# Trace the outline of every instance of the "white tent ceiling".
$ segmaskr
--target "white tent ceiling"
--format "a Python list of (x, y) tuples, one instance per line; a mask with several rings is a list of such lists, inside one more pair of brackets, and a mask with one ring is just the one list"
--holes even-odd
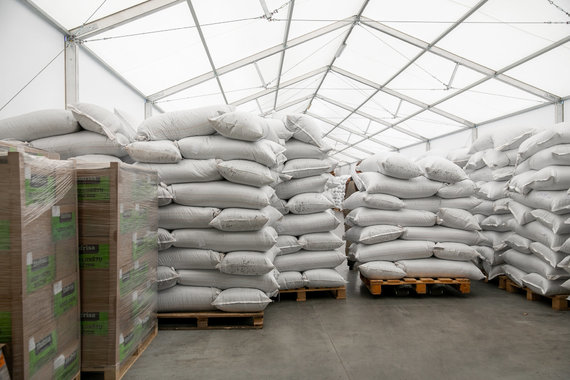
[(548, 104), (560, 104), (570, 96), (570, 0), (487, 0), (210, 0), (26, 0), (81, 46), (91, 52), (146, 97), (147, 101), (167, 111), (227, 102), (243, 110), (262, 114), (304, 112), (320, 120), (339, 161), (352, 162), (378, 151), (399, 149)]

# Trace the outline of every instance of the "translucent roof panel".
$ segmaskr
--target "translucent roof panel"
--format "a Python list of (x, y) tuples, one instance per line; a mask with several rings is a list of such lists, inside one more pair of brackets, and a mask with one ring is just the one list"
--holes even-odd
[(238, 110), (244, 112), (248, 112), (256, 114), (260, 114), (262, 112), (261, 111), (258, 106), (256, 100), (254, 100), (240, 105), (235, 108)]
[[(371, 140), (367, 139), (362, 139), (361, 137), (361, 141), (356, 145), (356, 147), (361, 148), (363, 148), (373, 153), (374, 154), (380, 152), (386, 151), (390, 151), (391, 149), (385, 146)], [(377, 139), (380, 140), (382, 139)]]
[(333, 138), (340, 140), (344, 143), (347, 144), (353, 144), (361, 140), (363, 138), (362, 137), (337, 127), (338, 128), (336, 128), (329, 132), (327, 136)]
[(192, 2), (213, 60), (216, 67), (220, 67), (282, 43), (284, 37), (285, 27), (284, 23), (272, 22), (260, 18), (264, 13), (259, 0), (224, 1), (220, 0), (193, 0)]
[[(355, 0), (351, 1), (341, 0), (304, 0), (302, 1), (296, 1), (293, 10), (293, 15), (289, 35), (289, 39), (295, 38), (330, 24), (335, 21), (347, 18), (355, 15), (359, 12), (364, 0)], [(288, 14), (283, 11), (279, 11), (279, 19), (285, 20)]]
[(344, 109), (336, 106), (327, 102), (321, 100), (316, 97), (313, 101), (309, 110), (313, 113), (321, 116), (337, 124), (347, 117), (350, 113), (350, 111)]
[(248, 96), (264, 90), (263, 84), (254, 65), (249, 65), (227, 73), (220, 76), (220, 80), (228, 101), (231, 103)]
[(570, 62), (570, 42), (563, 45), (506, 72), (505, 74), (535, 86), (559, 96), (564, 97), (570, 95), (570, 70), (567, 69)]
[(308, 107), (310, 100), (307, 99), (300, 102), (287, 107), (279, 108), (278, 109), (279, 114), (284, 115), (290, 114), (301, 113)]
[(288, 49), (286, 51), (282, 72), (282, 81), (285, 81), (321, 67), (329, 65), (348, 31), (348, 26), (316, 38), (304, 43)]
[[(212, 70), (197, 31), (193, 24), (190, 12), (185, 2), (132, 22), (123, 25), (87, 40), (86, 45), (144, 93), (149, 94), (162, 90), (186, 80)], [(168, 26), (169, 31), (164, 31), (164, 25)]]
[(116, 0), (103, 2), (101, 0), (29, 0), (36, 4), (60, 24), (69, 30), (82, 25), (85, 23), (99, 19), (135, 5), (142, 3), (147, 0)]
[(344, 104), (350, 107), (355, 108), (359, 106), (374, 93), (375, 89), (350, 79), (331, 70), (327, 75), (318, 93), (318, 94)]
[(454, 93), (461, 87), (475, 82), (483, 77), (483, 75), (463, 66), (458, 66), (456, 71), (456, 64), (449, 60), (440, 57), (434, 54), (428, 52), (425, 53), (402, 73), (389, 83), (387, 87), (426, 103), (430, 104)]
[(447, 118), (434, 113), (430, 111), (425, 111), (398, 125), (399, 128), (412, 132), (429, 139), (460, 129), (465, 127), (465, 126)]
[(369, 156), (369, 154), (355, 148), (355, 147), (351, 147), (342, 151), (341, 153), (345, 153), (351, 155), (351, 156), (355, 156), (361, 159), (365, 158)]
[(398, 148), (402, 148), (403, 147), (421, 141), (407, 134), (398, 131), (394, 129), (390, 128), (376, 135), (375, 138), (376, 138)]
[(394, 123), (405, 117), (406, 117), (422, 109), (421, 108), (413, 104), (381, 91), (379, 91), (375, 96), (362, 106), (359, 110), (390, 123)]
[(348, 119), (343, 122), (343, 125), (352, 129), (354, 129), (364, 134), (369, 135), (380, 132), (388, 127), (380, 124), (360, 115), (356, 114), (352, 114)]
[(407, 62), (421, 51), (419, 48), (375, 30), (364, 26), (357, 25), (353, 30), (347, 41), (347, 45), (341, 55), (335, 62), (335, 66), (341, 68), (379, 84), (383, 84), (392, 76), (404, 66)]
[(476, 4), (476, 0), (463, 0), (459, 1), (451, 0), (384, 0), (380, 1), (371, 1), (364, 11), (363, 16), (367, 17), (396, 29), (398, 29), (407, 34), (428, 42), (432, 41), (447, 29), (452, 23), (456, 21), (462, 16), (472, 7)]
[(569, 32), (567, 24), (549, 24), (544, 22), (564, 22), (568, 21), (568, 17), (554, 6), (547, 1), (525, 0), (518, 0), (515, 7), (510, 1), (489, 1), (463, 23), (437, 44), (439, 47), (496, 70), (504, 67), (567, 36)]
[(270, 56), (253, 63), (254, 67), (259, 70), (260, 75), (267, 86), (276, 86), (278, 77), (278, 73), (281, 56), (281, 54), (274, 54)]
[(201, 107), (216, 104), (225, 104), (224, 100), (219, 90), (218, 82), (214, 79), (213, 79), (196, 86), (160, 100), (155, 103), (168, 112), (176, 110)]
[(277, 105), (278, 107), (295, 99), (301, 98), (310, 95), (314, 94), (319, 84), (323, 80), (324, 73), (314, 76), (305, 80), (280, 89), (277, 95)]
[(437, 108), (451, 113), (475, 123), (479, 123), (499, 116), (504, 115), (540, 104), (544, 102), (544, 100), (514, 87), (494, 79), (491, 79), (438, 105)]

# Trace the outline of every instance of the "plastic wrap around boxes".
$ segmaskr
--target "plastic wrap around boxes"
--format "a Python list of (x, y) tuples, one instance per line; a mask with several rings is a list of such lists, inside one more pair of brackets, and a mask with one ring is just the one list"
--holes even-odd
[[(56, 154), (42, 157), (16, 152), (2, 152), (0, 156), (0, 182), (3, 192), (0, 202), (0, 307), (0, 343), (7, 343), (7, 360), (14, 379), (72, 379), (79, 374), (80, 366), (79, 274), (77, 252), (77, 205), (74, 162), (59, 161)], [(8, 150), (35, 151), (30, 149), (19, 147)]]
[(100, 371), (118, 369), (144, 341), (154, 335), (157, 324), (156, 314), (157, 274), (157, 177), (155, 172), (125, 164), (112, 163), (108, 164), (78, 164), (77, 181), (79, 220), (79, 261), (81, 277), (81, 308), (82, 358), (81, 365), (83, 371)]
[(346, 232), (346, 240), (352, 243), (349, 249), (349, 256), (356, 262), (362, 275), (369, 279), (398, 279), (406, 277), (466, 277), (472, 279), (480, 279), (484, 277), (474, 263), (480, 256), (479, 246), (488, 243), (486, 238), (481, 234), (478, 222), (469, 211), (480, 202), (471, 196), (475, 193), (475, 188), (462, 169), (448, 160), (440, 157), (426, 157), (414, 162), (400, 154), (391, 152), (374, 155), (362, 161), (358, 168), (362, 173), (352, 175), (359, 190), (345, 200), (344, 207), (353, 210), (346, 216), (347, 224), (352, 227)]
[[(471, 149), (474, 153), (470, 163), (472, 167), (477, 169), (471, 175), (478, 175), (484, 171), (493, 174), (493, 178), (481, 175), (479, 186), (487, 196), (492, 193), (509, 199), (494, 200), (494, 208), (487, 208), (489, 213), (494, 212), (485, 220), (494, 219), (491, 223), (484, 223), (495, 229), (494, 246), (496, 252), (484, 263), (491, 279), (504, 273), (519, 286), (526, 286), (536, 293), (549, 296), (570, 293), (570, 276), (568, 272), (570, 260), (570, 229), (567, 220), (570, 216), (570, 198), (567, 193), (570, 183), (570, 134), (567, 123), (543, 130), (531, 129), (516, 130), (507, 134), (484, 136), (475, 141)], [(507, 162), (510, 164), (500, 168), (509, 172), (511, 176), (501, 178), (509, 182), (492, 182), (496, 179), (497, 163)], [(482, 166), (481, 160), (492, 163)]]

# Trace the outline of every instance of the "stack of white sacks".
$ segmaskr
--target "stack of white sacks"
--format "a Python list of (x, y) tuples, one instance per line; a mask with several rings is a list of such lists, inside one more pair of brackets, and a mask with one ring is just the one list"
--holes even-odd
[(283, 215), (270, 205), (279, 201), (270, 185), (278, 183), (281, 177), (275, 170), (285, 162), (284, 150), (271, 122), (250, 113), (236, 112), (232, 107), (223, 105), (190, 110), (172, 112), (154, 116), (144, 121), (138, 129), (138, 141), (127, 146), (128, 152), (137, 165), (157, 170), (162, 182), (168, 186), (161, 190), (159, 214), (159, 285), (158, 308), (160, 312), (220, 310), (230, 312), (250, 312), (261, 311), (271, 302), (270, 297), (277, 293), (278, 287), (273, 261), (279, 251), (276, 246), (277, 236), (273, 226)]
[(345, 262), (345, 256), (342, 250), (343, 240), (333, 232), (341, 223), (331, 209), (335, 207), (334, 201), (324, 189), (331, 176), (329, 173), (336, 167), (337, 162), (328, 157), (328, 148), (323, 144), (322, 130), (314, 118), (304, 115), (288, 115), (285, 119), (286, 128), (293, 134), (286, 144), (287, 161), (281, 171), (292, 178), (276, 186), (276, 194), (282, 200), (287, 202), (282, 210), (284, 217), (274, 225), (278, 233), (278, 246), (281, 251), (275, 260), (275, 267), (279, 271), (278, 280), (281, 289), (314, 288), (344, 286), (345, 280), (334, 268)]
[(480, 202), (471, 196), (475, 193), (474, 183), (469, 180), (463, 170), (443, 157), (427, 157), (415, 162), (398, 153), (380, 153), (362, 161), (358, 168), (362, 173), (352, 175), (360, 191), (353, 194), (344, 202), (344, 208), (352, 209), (347, 218), (347, 224), (352, 227), (346, 232), (347, 243), (352, 242), (350, 249), (351, 258), (356, 261), (360, 271), (367, 279), (398, 279), (406, 277), (466, 277), (472, 279), (480, 279), (484, 276), (474, 263), (482, 256), (477, 249), (480, 244), (486, 243), (485, 237), (478, 231), (480, 227), (475, 217), (468, 211)]
[(79, 103), (68, 106), (68, 110), (58, 109), (41, 110), (5, 119), (0, 121), (0, 139), (15, 140), (46, 151), (59, 153), (62, 159), (74, 158), (84, 162), (119, 162), (128, 157), (125, 146), (134, 140), (136, 133), (129, 115), (117, 109), (112, 112), (102, 107), (87, 103)]
[(518, 215), (513, 211), (515, 218), (508, 223), (510, 227), (520, 238), (521, 244), (509, 250), (502, 255), (505, 263), (502, 267), (504, 273), (520, 286), (526, 286), (536, 293), (549, 296), (570, 293), (569, 269), (570, 265), (570, 197), (567, 192), (570, 185), (570, 125), (562, 124), (539, 132), (522, 142), (518, 148), (517, 163), (515, 175), (508, 184), (509, 196), (516, 207)]

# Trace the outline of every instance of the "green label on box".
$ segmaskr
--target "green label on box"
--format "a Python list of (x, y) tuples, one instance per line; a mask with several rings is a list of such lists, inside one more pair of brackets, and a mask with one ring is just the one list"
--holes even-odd
[(76, 350), (71, 354), (67, 357), (61, 359), (64, 359), (59, 362), (57, 358), (54, 362), (54, 380), (73, 380), (80, 370), (79, 351)]
[(83, 244), (79, 246), (79, 263), (81, 269), (104, 269), (109, 267), (109, 244)]
[(10, 248), (10, 221), (8, 220), (0, 220), (0, 250), (9, 250)]
[(65, 240), (72, 238), (76, 235), (76, 217), (74, 212), (70, 212), (68, 213), (64, 213), (57, 216), (52, 216), (52, 238), (54, 242)]
[(25, 202), (26, 206), (36, 203), (51, 203), (55, 199), (56, 189), (55, 177), (48, 175), (43, 175), (31, 173), (31, 174), (26, 173), (25, 186)]
[(119, 339), (119, 359), (122, 363), (134, 350), (137, 347), (140, 340), (142, 329), (142, 324), (137, 324), (131, 333), (124, 336), (121, 335)]
[(32, 375), (38, 371), (41, 367), (54, 358), (57, 352), (57, 335), (55, 331), (52, 331), (50, 334), (42, 338), (38, 341), (35, 341), (34, 338), (30, 338), (29, 345), (29, 366), (30, 374)]
[(96, 336), (108, 336), (108, 312), (81, 312), (81, 333), (85, 336), (89, 335)]
[(136, 260), (143, 256), (148, 252), (157, 249), (158, 242), (158, 238), (157, 233), (154, 232), (146, 234), (143, 238), (136, 238), (133, 236), (132, 252), (132, 256), (134, 260)]
[(132, 292), (136, 288), (142, 284), (147, 278), (149, 270), (148, 263), (144, 263), (143, 265), (138, 266), (126, 272), (122, 273), (119, 280), (120, 284), (120, 293), (122, 297)]
[(11, 314), (10, 312), (0, 311), (0, 342), (3, 343), (7, 343), (11, 342), (12, 332), (12, 325)]
[(110, 180), (108, 176), (88, 176), (84, 177), (77, 177), (77, 185), (78, 201), (106, 201), (110, 200)]
[(31, 253), (28, 254), (27, 269), (27, 292), (31, 293), (54, 281), (56, 272), (55, 257), (52, 255), (36, 259), (32, 259)]
[(56, 318), (63, 314), (74, 307), (78, 304), (78, 299), (77, 284), (74, 282), (60, 289), (54, 290), (54, 313)]

